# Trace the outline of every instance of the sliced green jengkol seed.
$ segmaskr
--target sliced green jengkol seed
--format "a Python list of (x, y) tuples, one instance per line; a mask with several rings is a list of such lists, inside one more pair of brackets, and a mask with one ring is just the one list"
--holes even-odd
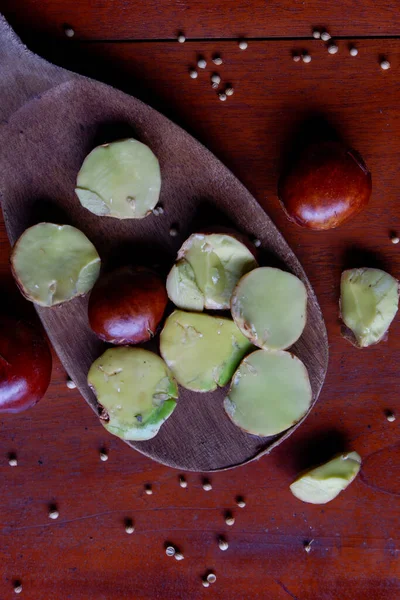
[(177, 385), (168, 367), (158, 355), (140, 348), (123, 347), (109, 349), (91, 365), (88, 375), (88, 384), (93, 390), (100, 406), (100, 419), (105, 428), (111, 433), (125, 440), (147, 440), (153, 438), (158, 432), (161, 426), (165, 422), (175, 409), (178, 396)]
[[(231, 293), (242, 275), (257, 267), (257, 263), (252, 253), (247, 246), (230, 234), (208, 234), (196, 233), (189, 237), (178, 252), (178, 261), (171, 271), (167, 281), (167, 289), (170, 299), (179, 307), (189, 310), (216, 309), (229, 309)], [(192, 299), (195, 290), (195, 300)]]
[(227, 384), (240, 361), (251, 347), (250, 343), (231, 320), (198, 313), (189, 313), (177, 310), (169, 316), (161, 333), (160, 340), (160, 349), (162, 356), (180, 384), (190, 390), (202, 392), (214, 390)]
[(344, 336), (361, 348), (378, 343), (385, 335), (398, 310), (399, 298), (399, 281), (384, 271), (371, 268), (360, 268), (343, 271), (341, 279), (341, 294), (340, 303), (342, 319), (354, 336)]
[(230, 390), (224, 401), (224, 409), (233, 422), (239, 427), (248, 433), (263, 436), (275, 435), (287, 429), (299, 421), (309, 410), (312, 400), (312, 391), (307, 371), (303, 363), (294, 355), (284, 351), (272, 352), (257, 350), (243, 360), (233, 377)]
[(291, 484), (290, 489), (293, 495), (304, 502), (315, 504), (324, 504), (331, 501), (342, 491), (347, 488), (357, 475), (361, 467), (361, 457), (355, 452), (351, 452), (346, 454), (339, 454), (327, 463), (307, 471), (302, 474)]
[(15, 244), (11, 257), (11, 265), (14, 276), (22, 292), (27, 299), (39, 305), (49, 307), (65, 302), (90, 291), (98, 277), (100, 269), (100, 258), (94, 246), (82, 232), (74, 227), (67, 225), (59, 225), (51, 223), (40, 223), (26, 230)]
[(307, 307), (307, 291), (302, 281), (294, 275), (276, 268), (263, 267), (254, 270), (242, 277), (234, 290), (231, 301), (231, 310), (233, 318), (239, 328), (256, 346), (268, 350), (277, 350), (286, 349), (296, 342), (303, 332), (306, 323)]
[(134, 218), (139, 219), (149, 214), (156, 205), (159, 199), (161, 184), (161, 177), (159, 163), (156, 157), (149, 147), (135, 139), (126, 139), (97, 147), (86, 157), (78, 174), (75, 191), (82, 205), (96, 215), (114, 217), (120, 219)]

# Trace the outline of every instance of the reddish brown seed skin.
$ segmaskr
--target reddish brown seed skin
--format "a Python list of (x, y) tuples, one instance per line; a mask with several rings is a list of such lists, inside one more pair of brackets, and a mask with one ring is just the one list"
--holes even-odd
[(90, 326), (97, 336), (104, 341), (117, 345), (136, 344), (148, 341), (155, 333), (164, 313), (168, 300), (164, 282), (155, 272), (144, 268), (123, 267), (100, 277), (90, 295), (88, 310)]
[(40, 332), (33, 326), (23, 321), (10, 317), (0, 317), (0, 413), (19, 413), (35, 405), (44, 395), (50, 382), (52, 367), (52, 359), (50, 350), (46, 341)]
[(336, 228), (360, 212), (368, 203), (371, 193), (372, 186), (371, 175), (362, 158), (357, 152), (346, 147), (338, 142), (324, 142), (310, 147), (302, 154), (296, 164), (285, 174), (281, 177), (278, 187), (278, 196), (289, 219), (299, 225), (303, 227), (315, 230), (324, 230)]

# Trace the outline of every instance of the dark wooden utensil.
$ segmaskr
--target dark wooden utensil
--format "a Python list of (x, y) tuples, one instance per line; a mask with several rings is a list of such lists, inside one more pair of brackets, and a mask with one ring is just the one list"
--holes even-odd
[[(82, 230), (96, 246), (105, 264), (115, 261), (157, 265), (165, 273), (183, 240), (192, 232), (207, 226), (228, 225), (261, 241), (264, 254), (262, 263), (281, 265), (301, 278), (307, 287), (309, 297), (307, 327), (293, 349), (309, 369), (315, 404), (325, 377), (328, 360), (328, 344), (325, 326), (316, 297), (301, 266), (282, 236), (256, 201), (234, 176), (211, 153), (184, 131), (147, 105), (112, 88), (53, 66), (27, 50), (5, 22), (0, 19), (0, 65), (2, 81), (0, 96), (2, 123), (0, 130), (0, 196), (9, 239), (13, 243), (29, 225), (45, 220), (72, 224)], [(241, 465), (270, 451), (290, 435), (299, 424), (280, 435), (264, 438), (245, 434), (233, 425), (223, 412), (222, 403), (225, 391), (201, 394), (181, 389), (177, 409), (152, 441), (129, 443), (132, 447), (162, 463), (181, 469), (198, 471), (219, 470)], [(76, 175), (85, 156), (98, 143), (129, 136), (135, 137), (150, 146), (160, 161), (162, 176), (161, 202), (165, 211), (163, 216), (121, 221), (97, 217), (81, 207), (74, 193)], [(85, 381), (90, 364), (104, 350), (104, 346), (89, 329), (87, 313), (87, 298), (80, 298), (54, 309), (37, 308), (38, 313), (61, 360), (87, 402), (97, 414), (97, 402)], [(178, 237), (170, 236), (170, 227), (178, 229)]]

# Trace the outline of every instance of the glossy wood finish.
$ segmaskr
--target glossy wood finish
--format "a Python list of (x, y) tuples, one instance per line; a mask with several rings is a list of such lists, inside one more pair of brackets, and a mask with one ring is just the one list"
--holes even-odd
[(317, 0), (293, 0), (292, 4), (284, 0), (272, 1), (226, 0), (219, 2), (211, 0), (148, 0), (141, 4), (134, 0), (121, 0), (117, 2), (97, 0), (77, 4), (76, 0), (65, 0), (59, 3), (52, 0), (25, 0), (20, 6), (13, 0), (2, 0), (1, 7), (4, 14), (13, 26), (17, 25), (27, 31), (32, 31), (32, 22), (37, 32), (58, 36), (64, 35), (64, 26), (73, 27), (79, 39), (174, 39), (182, 31), (190, 38), (237, 38), (242, 35), (248, 38), (261, 37), (308, 37), (314, 28), (327, 28), (333, 36), (399, 35), (400, 15), (396, 2), (385, 0), (364, 0), (360, 4), (349, 0), (328, 3)]
[[(400, 323), (395, 319), (387, 342), (360, 352), (341, 339), (337, 305), (340, 272), (345, 266), (378, 265), (400, 276), (399, 247), (390, 243), (389, 232), (400, 228), (398, 163), (400, 131), (398, 100), (398, 71), (400, 67), (400, 43), (396, 40), (356, 40), (359, 57), (350, 57), (344, 40), (337, 55), (330, 56), (321, 42), (252, 42), (246, 52), (238, 52), (233, 42), (116, 44), (81, 44), (69, 39), (62, 48), (34, 35), (30, 37), (46, 56), (79, 71), (95, 75), (145, 99), (184, 126), (225, 162), (264, 206), (302, 262), (321, 303), (330, 339), (330, 362), (327, 380), (316, 408), (299, 430), (269, 457), (240, 469), (212, 476), (213, 491), (203, 492), (199, 475), (188, 474), (188, 489), (179, 488), (176, 471), (160, 466), (137, 454), (133, 463), (131, 449), (105, 433), (77, 392), (65, 388), (65, 373), (55, 358), (52, 387), (38, 406), (23, 415), (2, 418), (1, 570), (0, 597), (13, 598), (12, 579), (22, 579), (24, 599), (116, 600), (122, 598), (206, 598), (297, 600), (392, 600), (400, 595), (399, 539), (400, 477), (399, 419), (389, 424), (384, 410), (400, 411), (398, 372), (400, 357)], [(304, 231), (287, 221), (276, 198), (276, 183), (281, 164), (297, 132), (312, 132), (327, 123), (335, 126), (348, 143), (362, 153), (372, 173), (373, 193), (368, 210), (339, 229), (322, 233)], [(348, 490), (328, 506), (315, 507), (298, 502), (287, 488), (298, 470), (345, 448), (358, 450), (365, 462), (361, 474)], [(234, 84), (235, 95), (223, 104), (209, 87), (208, 71), (193, 82), (186, 74), (198, 51), (209, 56), (212, 51), (222, 52), (226, 61), (219, 71)], [(164, 556), (163, 544), (167, 539), (183, 547), (185, 561), (177, 562)], [(0, 276), (8, 277), (8, 243), (3, 228), (0, 234)], [(313, 53), (311, 64), (292, 63), (291, 49), (307, 47)], [(215, 570), (218, 582), (206, 590), (201, 585), (200, 576), (209, 568)], [(385, 34), (387, 24), (377, 8), (368, 22)], [(56, 522), (47, 518), (47, 505), (54, 500), (59, 503), (60, 517)], [(357, 26), (358, 13), (343, 11), (343, 27)], [(130, 537), (124, 532), (123, 518), (133, 516), (137, 530)], [(214, 537), (224, 532), (230, 544), (225, 554), (219, 550)], [(224, 509), (232, 508), (237, 521), (232, 528), (224, 525)], [(393, 69), (383, 73), (377, 61), (382, 53), (389, 57)], [(19, 454), (19, 467), (9, 468), (6, 455), (13, 450)], [(109, 462), (99, 462), (98, 450), (105, 443), (109, 450)], [(242, 510), (234, 505), (235, 494), (244, 494), (248, 505)], [(15, 4), (15, 22), (22, 23), (22, 1)], [(155, 494), (147, 497), (142, 486), (152, 481)], [(32, 33), (41, 29), (40, 17), (30, 23)], [(309, 555), (303, 549), (303, 541), (314, 539)], [(296, 21), (293, 3), (286, 7)], [(64, 5), (53, 0), (53, 11)], [(71, 22), (79, 14), (71, 11)]]

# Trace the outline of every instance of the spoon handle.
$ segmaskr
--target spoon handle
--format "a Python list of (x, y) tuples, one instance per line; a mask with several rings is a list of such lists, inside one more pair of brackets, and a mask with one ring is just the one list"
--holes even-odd
[(41, 58), (32, 52), (24, 45), (3, 16), (0, 13), (0, 125), (6, 123), (10, 116), (19, 109), (27, 102), (59, 84), (76, 77), (73, 73), (55, 66)]

